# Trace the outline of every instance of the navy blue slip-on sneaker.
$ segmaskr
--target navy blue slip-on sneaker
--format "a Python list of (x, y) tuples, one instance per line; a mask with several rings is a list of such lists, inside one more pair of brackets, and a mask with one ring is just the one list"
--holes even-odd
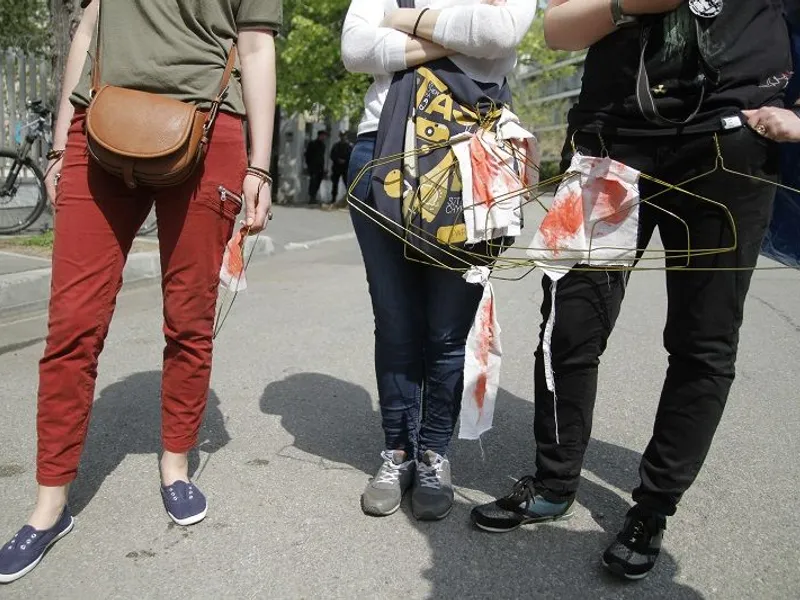
[(7, 584), (21, 578), (35, 568), (40, 562), (50, 547), (70, 532), (74, 526), (74, 520), (67, 506), (65, 507), (59, 519), (52, 528), (45, 530), (38, 530), (29, 525), (25, 525), (13, 538), (0, 549), (0, 583)]
[(486, 531), (499, 533), (512, 531), (523, 525), (550, 522), (570, 518), (573, 514), (572, 508), (574, 499), (561, 502), (551, 502), (546, 499), (538, 492), (535, 479), (531, 476), (525, 476), (518, 481), (507, 496), (486, 504), (474, 507), (471, 512), (471, 518), (474, 525)]
[(161, 492), (166, 511), (172, 520), (180, 526), (186, 526), (196, 524), (205, 518), (207, 511), (207, 502), (205, 497), (195, 484), (182, 481), (177, 481), (171, 485), (161, 487)]

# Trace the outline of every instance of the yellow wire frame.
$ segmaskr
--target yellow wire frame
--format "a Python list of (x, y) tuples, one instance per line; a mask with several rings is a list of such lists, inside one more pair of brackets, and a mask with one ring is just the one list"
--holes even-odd
[[(681, 251), (664, 251), (672, 260), (686, 256), (686, 265), (679, 268), (688, 268), (692, 257), (723, 253), (735, 250), (738, 244), (738, 239), (734, 219), (728, 208), (722, 204), (708, 198), (684, 189), (683, 186), (703, 176), (710, 175), (717, 167), (706, 173), (676, 185), (671, 185), (645, 174), (641, 175), (652, 182), (668, 188), (652, 195), (632, 205), (611, 214), (593, 224), (590, 233), (590, 245), (588, 249), (588, 260), (591, 261), (592, 253), (600, 249), (604, 250), (637, 251), (637, 262), (644, 260), (660, 260), (662, 252), (658, 250), (636, 249), (608, 246), (594, 249), (595, 229), (603, 222), (612, 219), (616, 216), (630, 211), (641, 204), (648, 204), (681, 222), (687, 233), (687, 241), (691, 238), (688, 224), (674, 213), (652, 202), (653, 198), (669, 191), (676, 191), (687, 195), (701, 201), (710, 203), (725, 213), (734, 235), (734, 242), (730, 247), (724, 248), (702, 249), (692, 250), (690, 246), (684, 254), (674, 254)], [(495, 199), (493, 203), (499, 203), (528, 192), (532, 196), (533, 186), (524, 190), (514, 191)], [(659, 255), (652, 258), (642, 258), (648, 251)], [(600, 136), (603, 155), (608, 155), (604, 142)], [(535, 200), (543, 208), (547, 210), (537, 196)], [(521, 203), (522, 208), (534, 200), (529, 200)], [(502, 248), (498, 245), (497, 250), (503, 249), (508, 250), (514, 246)], [(530, 264), (531, 260), (525, 260), (523, 264)], [(569, 172), (566, 176), (574, 175)], [(721, 160), (721, 154), (717, 157)], [(487, 224), (489, 218), (487, 214)]]
[[(250, 236), (252, 229), (251, 225), (245, 228), (243, 247), (243, 259), (242, 274), (236, 280), (235, 289), (232, 291), (226, 287), (224, 291), (219, 294), (217, 301), (218, 306), (216, 311), (214, 328), (213, 329), (212, 340), (216, 339), (231, 312), (236, 299), (238, 297), (240, 282), (246, 275), (247, 270), (254, 255), (257, 244), (262, 232), (266, 229), (270, 218), (270, 212), (268, 209), (265, 219), (264, 228), (259, 231), (256, 235), (250, 251), (245, 260), (244, 251), (247, 245), (247, 240)], [(259, 185), (255, 198), (259, 199), (263, 186), (266, 184), (262, 181)], [(223, 314), (223, 310), (228, 297), (232, 294), (231, 300)], [(244, 208), (246, 205), (246, 201), (243, 195), (239, 198)]]
[[(243, 255), (243, 265), (242, 274), (236, 280), (235, 290), (231, 291), (227, 286), (224, 291), (220, 293), (217, 302), (218, 305), (216, 314), (214, 327), (212, 336), (212, 340), (215, 340), (221, 331), (223, 326), (231, 312), (234, 304), (239, 292), (239, 286), (242, 278), (246, 276), (246, 270), (254, 254), (257, 242), (262, 231), (259, 231), (256, 236), (250, 252), (245, 261)], [(246, 241), (250, 234), (251, 228), (247, 226), (244, 237), (243, 248), (243, 252), (246, 245)], [(228, 297), (233, 294), (228, 305), (223, 314), (223, 310)]]
[[(438, 251), (445, 253), (450, 257), (461, 261), (465, 268), (468, 268), (474, 264), (457, 254), (460, 254), (466, 257), (478, 258), (485, 262), (489, 257), (485, 254), (477, 253), (461, 248), (457, 248), (452, 245), (444, 244), (436, 237), (434, 242), (426, 238), (419, 233), (407, 228), (405, 232), (419, 240), (436, 247)], [(365, 166), (359, 174), (351, 187), (350, 198), (356, 201), (351, 203), (352, 206), (370, 218), (376, 221), (380, 220), (389, 222), (393, 224), (388, 218), (373, 209), (356, 198), (352, 193), (353, 188), (357, 185), (359, 180), (365, 176), (366, 171), (391, 161), (395, 161), (404, 155), (397, 155), (394, 157), (389, 157), (383, 160), (379, 159), (373, 161)], [(506, 257), (497, 257), (496, 262), (495, 269), (513, 268), (532, 264), (532, 259), (510, 259)], [(525, 190), (512, 192), (497, 199), (493, 202), (498, 203), (515, 197), (522, 193), (532, 192), (537, 187), (548, 186), (559, 181), (563, 176), (558, 176), (540, 183)], [(456, 270), (462, 270), (457, 267), (446, 265), (432, 256), (426, 257), (438, 266), (449, 269)], [(494, 248), (498, 250), (506, 250), (512, 248), (516, 248), (512, 245), (499, 245), (495, 244)], [(532, 201), (536, 201), (542, 208), (546, 210), (543, 204), (539, 199), (539, 196), (534, 196)], [(405, 239), (393, 231), (389, 232), (401, 239)], [(418, 152), (423, 153), (430, 151), (424, 147)], [(419, 262), (427, 263), (411, 256), (410, 259)], [(673, 213), (656, 206), (659, 210), (663, 210), (669, 214)], [(442, 248), (449, 247), (451, 251), (449, 253)], [(425, 235), (431, 236), (427, 232), (420, 230)], [(439, 147), (447, 145), (445, 142), (437, 146)], [(613, 214), (607, 218), (613, 217)]]
[[(681, 222), (687, 233), (687, 242), (691, 239), (689, 226), (684, 219), (653, 202), (654, 199), (672, 191), (684, 194), (697, 200), (711, 204), (721, 210), (727, 217), (735, 239), (729, 248), (697, 249), (687, 248), (686, 254), (674, 255), (677, 251), (640, 248), (602, 247), (603, 250), (635, 251), (638, 255), (633, 266), (611, 265), (596, 267), (584, 265), (564, 267), (564, 271), (590, 272), (600, 270), (611, 272), (650, 271), (737, 271), (798, 269), (787, 265), (759, 267), (690, 267), (691, 258), (735, 251), (738, 246), (738, 233), (735, 221), (729, 209), (721, 203), (685, 189), (686, 186), (712, 174), (720, 169), (727, 173), (799, 193), (796, 188), (731, 169), (726, 166), (718, 136), (714, 134), (716, 158), (714, 167), (706, 172), (673, 185), (644, 173), (639, 176), (665, 188), (593, 224), (590, 234), (589, 262), (593, 251), (594, 229), (602, 222), (643, 204), (649, 205)], [(463, 264), (463, 269), (446, 264), (430, 255), (425, 256), (431, 261), (427, 262), (408, 254), (408, 240), (396, 232), (396, 223), (354, 195), (354, 190), (370, 170), (405, 158), (410, 154), (405, 152), (370, 161), (362, 168), (348, 189), (348, 201), (351, 206), (406, 244), (406, 258), (412, 261), (454, 271), (466, 270), (476, 264), (466, 259), (471, 258), (492, 264), (493, 278), (518, 282), (538, 268), (533, 259), (516, 259), (501, 255), (509, 250), (528, 250), (532, 248), (487, 242), (487, 247), (498, 252), (496, 256), (470, 251), (452, 244), (442, 244), (438, 238), (426, 239), (430, 234), (420, 229), (421, 234), (406, 228), (405, 232), (448, 256)], [(216, 339), (231, 312), (239, 291), (240, 280), (246, 275), (262, 230), (257, 233), (250, 252), (243, 260), (243, 270), (233, 291), (226, 289), (219, 297), (212, 339)], [(522, 195), (528, 195), (529, 199), (520, 203), (521, 212), (528, 204), (535, 203), (546, 212), (547, 208), (541, 200), (543, 189), (559, 184), (573, 173), (556, 176), (493, 199), (492, 204), (502, 203)], [(644, 260), (660, 260), (662, 256), (671, 260), (686, 257), (686, 264), (679, 266), (642, 267), (638, 264)], [(415, 157), (453, 145), (449, 141), (425, 145), (411, 153)], [(496, 120), (496, 109), (478, 123), (479, 133)], [(524, 162), (511, 144), (511, 153), (519, 164), (539, 170), (538, 164)], [(514, 277), (499, 276), (494, 272), (525, 268), (521, 275)], [(608, 152), (602, 137), (598, 134), (601, 144), (601, 157), (608, 158)], [(464, 209), (463, 205), (454, 217), (462, 217)], [(251, 227), (246, 227), (245, 240), (250, 237)], [(441, 176), (447, 175), (449, 180), (450, 170), (444, 170)], [(225, 309), (227, 298), (232, 295), (230, 303)], [(653, 257), (644, 257), (648, 253), (658, 254)], [(421, 248), (415, 247), (416, 251), (424, 254)], [(574, 136), (571, 144), (575, 151)], [(418, 205), (425, 206), (421, 200)]]
[[(594, 228), (604, 221), (612, 219), (623, 212), (628, 212), (641, 204), (647, 204), (681, 222), (687, 233), (687, 242), (691, 239), (690, 228), (684, 219), (652, 201), (669, 192), (677, 192), (715, 207), (725, 215), (734, 238), (730, 246), (722, 248), (707, 248), (679, 250), (651, 250), (647, 248), (623, 248), (602, 246), (603, 250), (635, 251), (637, 256), (633, 266), (616, 265), (563, 267), (565, 271), (594, 271), (598, 270), (617, 271), (648, 270), (739, 271), (792, 269), (796, 268), (783, 265), (772, 267), (691, 267), (692, 258), (719, 254), (735, 251), (738, 246), (738, 231), (732, 214), (724, 204), (685, 189), (686, 186), (721, 169), (726, 172), (798, 192), (793, 188), (733, 170), (726, 167), (718, 137), (715, 133), (716, 160), (714, 167), (708, 171), (677, 184), (671, 184), (642, 172), (640, 177), (665, 188), (630, 206), (607, 216), (594, 224), (590, 233), (589, 263), (594, 250)], [(498, 251), (496, 255), (473, 252), (451, 243), (442, 243), (440, 239), (421, 229), (417, 232), (407, 225), (404, 230), (405, 236), (396, 233), (397, 224), (355, 196), (354, 190), (371, 169), (414, 156), (415, 159), (424, 154), (453, 145), (449, 140), (439, 143), (427, 144), (411, 152), (405, 152), (375, 159), (364, 165), (351, 184), (348, 193), (350, 206), (375, 222), (408, 246), (410, 238), (434, 247), (437, 251), (462, 264), (463, 268), (446, 264), (415, 246), (416, 252), (423, 254), (427, 260), (422, 260), (406, 252), (407, 260), (462, 272), (476, 264), (467, 258), (479, 259), (483, 263), (493, 263), (493, 272), (525, 267), (527, 271), (518, 277), (493, 276), (498, 279), (520, 280), (536, 269), (535, 260), (502, 256), (503, 252), (513, 249), (530, 250), (519, 246), (487, 243), (487, 248)], [(547, 211), (541, 200), (542, 189), (561, 182), (571, 174), (567, 173), (497, 197), (491, 203), (498, 204), (522, 195), (528, 195), (529, 199), (520, 203), (520, 209), (534, 202)], [(686, 257), (685, 265), (643, 267), (638, 264), (644, 260), (661, 260), (662, 257), (673, 261)], [(444, 170), (439, 178), (448, 180), (454, 166)], [(454, 223), (466, 209), (462, 206), (454, 216)], [(512, 146), (512, 152), (519, 165), (520, 157)], [(420, 199), (415, 205), (425, 207), (425, 199)], [(604, 156), (609, 155), (600, 136)], [(539, 170), (537, 165), (529, 162), (526, 166)], [(412, 193), (420, 195), (419, 187)], [(647, 252), (658, 256), (647, 257)], [(466, 208), (471, 209), (481, 203)]]

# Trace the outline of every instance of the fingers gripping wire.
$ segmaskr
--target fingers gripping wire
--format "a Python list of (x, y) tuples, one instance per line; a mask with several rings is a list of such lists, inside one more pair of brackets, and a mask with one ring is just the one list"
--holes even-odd
[[(212, 339), (216, 339), (220, 333), (232, 310), (245, 277), (248, 268), (258, 246), (258, 242), (262, 233), (266, 227), (266, 222), (263, 227), (256, 232), (252, 242), (248, 244), (246, 242), (253, 232), (253, 227), (245, 224), (237, 235), (229, 242), (227, 247), (229, 251), (238, 255), (236, 261), (240, 260), (239, 276), (234, 278), (233, 290), (225, 286), (219, 298)], [(260, 198), (265, 185), (272, 182), (268, 176), (260, 179), (257, 191), (256, 198)], [(237, 198), (245, 207), (245, 199), (220, 185), (220, 193), (230, 195)], [(274, 215), (270, 209), (266, 216), (267, 221), (271, 221)], [(247, 252), (248, 245), (251, 249)]]

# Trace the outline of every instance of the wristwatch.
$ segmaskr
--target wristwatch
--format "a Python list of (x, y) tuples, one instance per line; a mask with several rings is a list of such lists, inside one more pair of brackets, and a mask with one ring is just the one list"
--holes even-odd
[(626, 15), (623, 11), (622, 0), (611, 0), (611, 11), (612, 21), (615, 27), (621, 27), (635, 23), (637, 20), (636, 16)]

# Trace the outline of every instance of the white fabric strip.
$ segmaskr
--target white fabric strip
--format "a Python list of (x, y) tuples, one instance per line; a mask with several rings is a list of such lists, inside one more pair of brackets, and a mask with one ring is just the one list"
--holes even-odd
[(553, 392), (553, 405), (555, 425), (555, 431), (556, 443), (560, 445), (560, 440), (557, 407), (557, 394), (555, 386), (554, 372), (552, 362), (552, 338), (556, 316), (556, 305), (557, 281), (551, 279), (551, 307), (549, 316), (546, 324), (542, 342), (544, 363), (545, 377), (548, 391)]
[(491, 271), (486, 267), (472, 267), (463, 277), (470, 283), (483, 286), (483, 295), (467, 340), (465, 356), (463, 397), (459, 433), (459, 439), (479, 440), (481, 435), (492, 428), (496, 398), (499, 387), (502, 353), (500, 338), (501, 331), (496, 316), (496, 307), (492, 284), (489, 279)]

